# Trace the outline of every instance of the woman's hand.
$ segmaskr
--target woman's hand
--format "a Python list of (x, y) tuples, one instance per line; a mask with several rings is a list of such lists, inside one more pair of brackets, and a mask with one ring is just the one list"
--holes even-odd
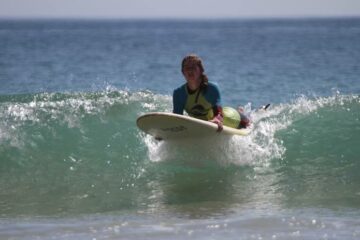
[(223, 117), (219, 114), (216, 116), (211, 120), (209, 121), (215, 123), (219, 126), (218, 127), (217, 132), (221, 132), (223, 129)]

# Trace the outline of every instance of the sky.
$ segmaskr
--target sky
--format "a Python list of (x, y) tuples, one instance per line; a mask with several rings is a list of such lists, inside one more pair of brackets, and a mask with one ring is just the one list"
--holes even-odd
[(0, 18), (78, 18), (93, 19), (132, 18), (190, 18), (195, 19), (200, 18), (251, 18), (284, 17), (308, 17), (349, 16), (360, 16), (360, 0), (0, 0)]

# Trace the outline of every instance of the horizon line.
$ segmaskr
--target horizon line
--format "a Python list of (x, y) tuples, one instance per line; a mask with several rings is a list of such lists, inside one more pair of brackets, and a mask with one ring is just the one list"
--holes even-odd
[(31, 20), (29, 21), (45, 20), (49, 21), (54, 20), (58, 20), (81, 21), (81, 20), (88, 21), (93, 21), (91, 20), (100, 21), (134, 21), (138, 20), (151, 21), (161, 21), (165, 20), (172, 21), (208, 21), (215, 20), (213, 21), (224, 20), (288, 20), (295, 20), (318, 19), (349, 19), (360, 18), (360, 15), (298, 15), (294, 16), (294, 15), (289, 16), (285, 15), (281, 15), (277, 16), (249, 16), (227, 17), (67, 17), (63, 16), (63, 17), (58, 16), (54, 17), (39, 16), (35, 17), (25, 16), (21, 17), (17, 16), (0, 16), (0, 20)]

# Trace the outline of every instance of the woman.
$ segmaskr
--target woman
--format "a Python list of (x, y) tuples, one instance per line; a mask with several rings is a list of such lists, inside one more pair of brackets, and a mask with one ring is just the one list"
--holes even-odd
[(232, 108), (228, 107), (222, 108), (220, 91), (215, 84), (208, 82), (208, 78), (204, 72), (204, 69), (201, 58), (194, 54), (190, 54), (183, 59), (182, 64), (182, 72), (186, 81), (186, 83), (173, 91), (173, 113), (180, 114), (182, 115), (184, 110), (191, 116), (200, 119), (210, 121), (218, 125), (218, 131), (222, 130), (224, 125), (235, 128), (246, 128), (250, 123), (249, 119), (241, 112), (239, 112)]
[(182, 59), (182, 72), (185, 79), (186, 83), (174, 90), (173, 97), (173, 112), (177, 114), (183, 114), (184, 109), (190, 116), (200, 119), (207, 120), (216, 123), (218, 126), (218, 131), (223, 130), (223, 115), (221, 101), (221, 96), (218, 87), (214, 84), (208, 82), (208, 79), (204, 72), (202, 61), (197, 55), (191, 54)]

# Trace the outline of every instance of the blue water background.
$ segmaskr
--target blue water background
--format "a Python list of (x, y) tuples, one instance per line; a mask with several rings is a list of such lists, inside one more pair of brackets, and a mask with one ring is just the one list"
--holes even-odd
[(180, 69), (181, 60), (187, 53), (196, 53), (203, 58), (206, 72), (211, 80), (219, 84), (222, 91), (225, 104), (243, 104), (251, 101), (255, 104), (286, 102), (294, 98), (296, 94), (330, 95), (334, 88), (346, 94), (359, 92), (360, 26), (360, 19), (305, 19), (299, 20), (175, 21), (30, 21), (22, 22), (0, 21), (0, 68), (1, 94), (77, 91), (95, 91), (110, 85), (120, 89), (127, 88), (133, 90), (146, 89), (170, 95), (174, 88), (184, 82)]

